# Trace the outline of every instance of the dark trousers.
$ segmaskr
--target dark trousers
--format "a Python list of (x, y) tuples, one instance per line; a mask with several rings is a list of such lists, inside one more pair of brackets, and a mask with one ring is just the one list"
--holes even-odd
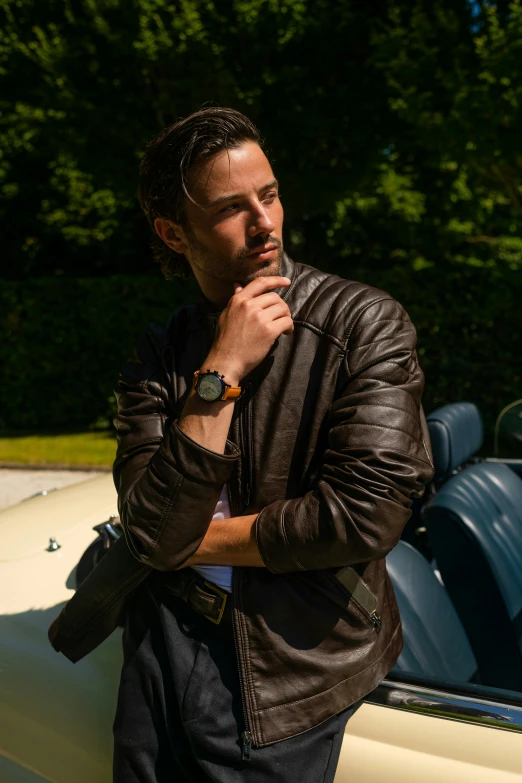
[(192, 610), (180, 599), (170, 596), (153, 583), (147, 584), (134, 596), (124, 633), (124, 659), (114, 727), (114, 783), (196, 783), (210, 781), (217, 783), (297, 783), (333, 783), (345, 726), (355, 707), (351, 707), (300, 735), (260, 748), (252, 748), (249, 761), (242, 761), (242, 733), (245, 727), (233, 631), (231, 623), (216, 625)]

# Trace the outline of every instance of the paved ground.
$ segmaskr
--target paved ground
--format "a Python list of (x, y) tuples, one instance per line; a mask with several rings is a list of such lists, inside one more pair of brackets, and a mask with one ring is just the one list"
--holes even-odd
[(38, 492), (62, 487), (91, 478), (101, 474), (94, 471), (71, 471), (7, 469), (0, 469), (0, 509), (16, 503)]

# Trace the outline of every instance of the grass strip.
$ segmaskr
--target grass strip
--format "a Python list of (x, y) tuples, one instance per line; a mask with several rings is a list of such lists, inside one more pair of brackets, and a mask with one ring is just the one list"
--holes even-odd
[(35, 434), (13, 433), (0, 435), (0, 462), (7, 463), (33, 465), (58, 465), (110, 466), (114, 459), (116, 448), (116, 440), (109, 432), (101, 431), (89, 431), (85, 432), (42, 434)]

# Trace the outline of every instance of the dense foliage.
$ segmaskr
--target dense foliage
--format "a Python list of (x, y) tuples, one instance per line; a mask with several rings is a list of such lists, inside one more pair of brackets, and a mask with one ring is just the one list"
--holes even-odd
[[(522, 291), (522, 153), (520, 149), (522, 0), (494, 3), (459, 0), (113, 0), (0, 0), (0, 219), (2, 227), (1, 276), (12, 284), (3, 283), (0, 317), (0, 355), (6, 358), (1, 395), (4, 426), (25, 426), (92, 421), (105, 414), (110, 371), (125, 352), (137, 324), (162, 314), (165, 305), (186, 296), (180, 283), (165, 286), (152, 273), (146, 225), (135, 200), (138, 161), (145, 142), (161, 127), (209, 101), (242, 109), (259, 125), (281, 184), (286, 216), (286, 243), (293, 256), (350, 277), (357, 276), (388, 289), (406, 304), (418, 326), (432, 403), (470, 397), (491, 413), (520, 394), (519, 319), (514, 297)], [(42, 385), (52, 398), (57, 383), (64, 394), (42, 417), (37, 388)], [(122, 298), (119, 283), (102, 277), (122, 274), (151, 275), (149, 282), (125, 280), (127, 294)], [(65, 346), (77, 346), (75, 358), (68, 361)]]
[[(0, 289), (0, 312), (9, 314), (0, 320), (0, 365), (3, 369), (0, 390), (0, 427), (23, 429), (94, 425), (107, 426), (115, 407), (111, 391), (120, 368), (148, 320), (163, 321), (175, 307), (197, 297), (194, 283), (164, 281), (158, 276), (113, 276), (104, 278), (68, 279), (62, 278), (38, 279), (26, 282), (5, 281)], [(470, 267), (448, 271), (443, 287), (436, 267), (411, 272), (405, 266), (371, 273), (371, 281), (364, 270), (350, 269), (346, 277), (364, 280), (385, 289), (402, 301), (417, 327), (419, 355), (426, 378), (424, 405), (426, 413), (447, 401), (471, 399), (481, 407), (488, 433), (486, 450), (490, 453), (493, 422), (504, 402), (510, 402), (521, 383), (520, 356), (514, 355), (513, 346), (521, 344), (520, 302), (522, 298), (522, 276), (508, 269), (501, 276), (496, 268), (484, 268), (479, 275)], [(429, 292), (439, 289), (435, 298)]]
[(112, 392), (121, 366), (129, 356), (141, 332), (151, 320), (163, 322), (176, 306), (194, 298), (194, 283), (167, 284), (161, 277), (113, 276), (105, 278), (68, 279), (64, 278), (41, 278), (25, 282), (5, 281), (0, 289), (0, 311), (8, 316), (0, 320), (0, 365), (2, 369), (2, 383), (0, 387), (0, 429), (46, 429), (75, 427), (84, 428), (89, 425), (107, 426), (114, 407)]
[(371, 267), (457, 263), (519, 265), (522, 258), (520, 219), (522, 211), (520, 135), (522, 0), (498, 6), (455, 0), (345, 0), (85, 0), (1, 0), (0, 73), (1, 216), (3, 227), (3, 275), (23, 278), (57, 271), (68, 275), (147, 271), (146, 230), (135, 200), (137, 163), (144, 144), (159, 128), (209, 101), (243, 109), (260, 125), (282, 184), (289, 240), (305, 258), (343, 267), (347, 263)]

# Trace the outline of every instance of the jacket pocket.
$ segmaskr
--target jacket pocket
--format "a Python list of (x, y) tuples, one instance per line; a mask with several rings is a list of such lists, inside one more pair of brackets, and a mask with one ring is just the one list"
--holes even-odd
[(366, 583), (352, 567), (343, 567), (339, 569), (322, 571), (321, 573), (345, 595), (348, 599), (348, 603), (352, 603), (362, 615), (373, 627), (378, 634), (382, 627), (382, 621), (378, 611), (378, 602), (376, 597)]

